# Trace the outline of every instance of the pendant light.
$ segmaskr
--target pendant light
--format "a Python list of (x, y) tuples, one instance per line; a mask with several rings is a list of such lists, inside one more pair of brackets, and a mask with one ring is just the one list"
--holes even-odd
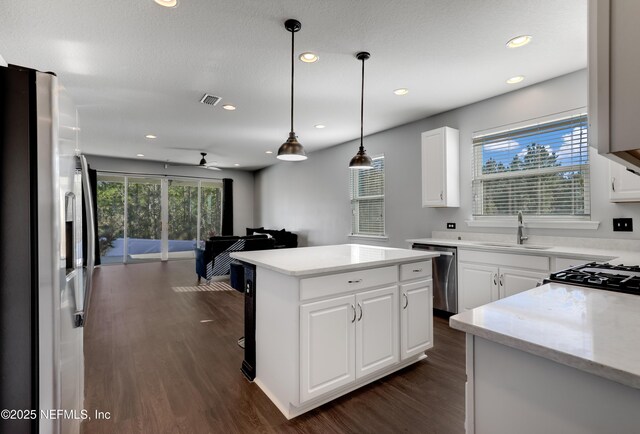
[(370, 53), (366, 52), (359, 52), (356, 56), (357, 59), (362, 61), (362, 73), (361, 96), (361, 117), (360, 140), (360, 146), (358, 152), (351, 160), (349, 164), (349, 168), (354, 169), (369, 169), (373, 168), (372, 159), (367, 155), (363, 145), (363, 129), (364, 95), (364, 77), (365, 79), (364, 70), (365, 72), (364, 66), (365, 60), (370, 59)]
[(290, 32), (292, 36), (291, 53), (291, 127), (288, 139), (282, 144), (278, 150), (277, 158), (281, 160), (290, 161), (300, 161), (308, 159), (303, 147), (298, 141), (294, 130), (294, 67), (295, 59), (294, 50), (294, 36), (301, 28), (301, 23), (294, 19), (288, 19), (285, 23), (285, 29)]

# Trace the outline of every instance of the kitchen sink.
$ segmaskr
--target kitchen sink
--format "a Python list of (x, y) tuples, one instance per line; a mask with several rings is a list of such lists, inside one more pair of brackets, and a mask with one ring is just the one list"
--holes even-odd
[(475, 242), (474, 244), (482, 246), (494, 247), (515, 248), (521, 248), (535, 250), (543, 250), (550, 249), (552, 246), (537, 245), (531, 244), (524, 244), (520, 245), (511, 243), (489, 242)]

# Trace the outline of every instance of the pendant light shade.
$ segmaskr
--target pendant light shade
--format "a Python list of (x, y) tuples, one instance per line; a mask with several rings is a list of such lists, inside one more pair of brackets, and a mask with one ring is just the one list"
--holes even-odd
[(277, 158), (286, 161), (301, 161), (307, 159), (303, 146), (300, 144), (294, 131), (294, 62), (295, 64), (294, 43), (295, 33), (301, 29), (301, 24), (298, 20), (290, 19), (285, 22), (285, 29), (290, 32), (292, 36), (291, 51), (291, 127), (288, 139), (278, 148)]
[(349, 168), (354, 169), (369, 169), (373, 168), (373, 163), (371, 158), (367, 155), (363, 145), (363, 130), (364, 108), (364, 66), (365, 60), (370, 59), (370, 53), (366, 52), (359, 52), (356, 56), (357, 59), (362, 61), (362, 73), (361, 96), (361, 113), (360, 144), (358, 152), (351, 160), (349, 164)]

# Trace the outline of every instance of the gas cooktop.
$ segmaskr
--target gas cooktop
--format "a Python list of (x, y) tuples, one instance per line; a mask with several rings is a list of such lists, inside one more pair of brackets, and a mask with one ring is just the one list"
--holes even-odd
[(597, 263), (593, 262), (570, 268), (551, 274), (549, 278), (544, 282), (559, 282), (626, 293), (640, 295), (640, 266), (627, 266), (621, 265), (617, 266), (604, 263)]

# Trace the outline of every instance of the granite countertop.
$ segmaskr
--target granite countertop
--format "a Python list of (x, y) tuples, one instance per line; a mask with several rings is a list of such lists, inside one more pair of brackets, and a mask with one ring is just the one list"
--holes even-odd
[(550, 283), (450, 317), (451, 327), (468, 333), (618, 382), (634, 388), (640, 388), (640, 296), (555, 283)]
[(352, 270), (382, 266), (429, 259), (439, 256), (437, 252), (393, 248), (352, 244), (337, 245), (253, 251), (239, 252), (234, 252), (230, 256), (235, 259), (269, 269), (284, 274), (292, 276), (300, 276)]
[[(405, 240), (413, 244), (431, 244), (477, 250), (506, 252), (522, 254), (563, 257), (580, 258), (591, 261), (604, 262), (609, 262), (613, 264), (640, 265), (640, 251), (614, 250), (587, 248), (583, 247), (561, 246), (547, 246), (533, 245), (535, 247), (549, 247), (544, 249), (536, 248), (528, 248), (506, 243), (487, 241), (477, 241), (431, 238), (418, 238)], [(531, 245), (526, 243), (523, 246)]]

